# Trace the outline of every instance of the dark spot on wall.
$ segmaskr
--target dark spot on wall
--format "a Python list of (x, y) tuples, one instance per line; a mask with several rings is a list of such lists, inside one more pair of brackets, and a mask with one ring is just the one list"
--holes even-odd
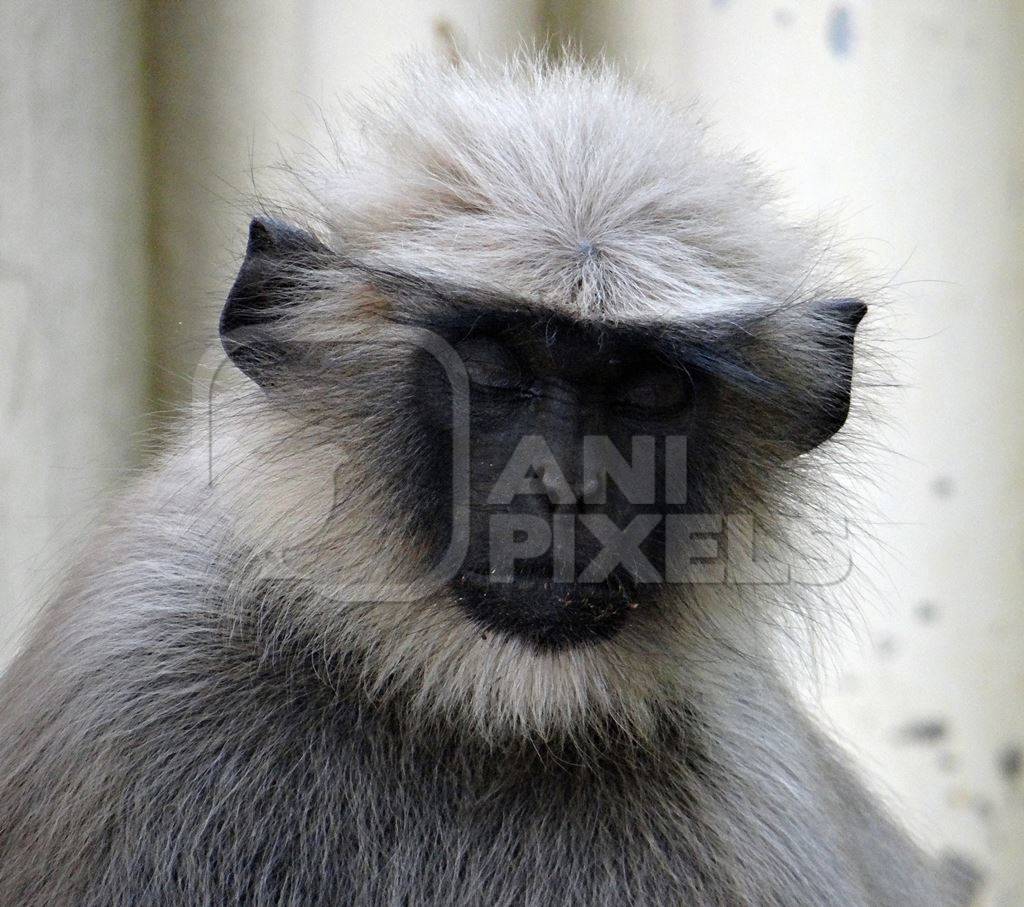
[(951, 477), (947, 476), (937, 476), (930, 484), (930, 490), (935, 497), (942, 499), (949, 499), (955, 494), (955, 486)]
[(777, 8), (773, 14), (773, 19), (776, 25), (781, 28), (788, 28), (795, 22), (795, 15), (792, 10), (781, 8)]
[(922, 719), (907, 722), (898, 729), (897, 738), (903, 742), (914, 744), (935, 744), (945, 739), (949, 733), (946, 723), (941, 719)]
[(893, 657), (898, 649), (897, 644), (894, 638), (887, 636), (882, 637), (875, 641), (875, 649), (879, 657), (886, 659)]
[(827, 39), (828, 45), (835, 56), (840, 57), (848, 57), (851, 53), (854, 41), (854, 34), (851, 11), (845, 6), (838, 6), (832, 12), (827, 23)]
[(960, 854), (951, 852), (944, 852), (940, 858), (942, 872), (950, 882), (955, 903), (967, 905), (974, 901), (984, 881), (985, 873), (970, 859)]
[(999, 754), (998, 761), (999, 772), (1008, 783), (1014, 783), (1019, 779), (1024, 768), (1024, 751), (1020, 746), (1012, 745), (1007, 747)]
[(928, 624), (933, 623), (938, 619), (940, 610), (937, 604), (933, 601), (925, 599), (919, 602), (915, 608), (914, 612), (918, 620), (922, 623)]
[(986, 822), (990, 820), (994, 811), (992, 801), (984, 797), (979, 796), (972, 799), (971, 806), (980, 819)]
[(437, 17), (433, 23), (434, 39), (438, 50), (450, 65), (459, 65), (462, 59), (462, 55), (457, 32), (452, 22), (444, 17)]

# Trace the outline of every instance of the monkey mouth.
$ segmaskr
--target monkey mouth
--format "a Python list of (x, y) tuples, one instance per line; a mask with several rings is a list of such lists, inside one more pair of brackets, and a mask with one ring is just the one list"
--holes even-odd
[(605, 583), (588, 583), (557, 581), (540, 573), (518, 572), (509, 579), (498, 579), (488, 572), (465, 569), (453, 580), (451, 586), (455, 600), (483, 630), (525, 641), (539, 649), (550, 650), (597, 643), (610, 638), (621, 628), (630, 613), (639, 607), (641, 595), (633, 582), (614, 575)]

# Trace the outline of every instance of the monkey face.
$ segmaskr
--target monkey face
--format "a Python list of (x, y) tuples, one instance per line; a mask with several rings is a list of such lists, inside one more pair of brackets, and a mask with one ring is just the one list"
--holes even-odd
[[(680, 567), (706, 551), (706, 541), (694, 538), (687, 517), (724, 513), (733, 486), (757, 486), (749, 460), (763, 473), (832, 434), (846, 415), (845, 395), (795, 402), (779, 379), (765, 376), (750, 324), (715, 332), (705, 324), (624, 323), (573, 318), (524, 304), (443, 311), (419, 320), (452, 346), (468, 376), (469, 397), (457, 401), (432, 356), (419, 357), (409, 377), (411, 410), (418, 425), (415, 466), (402, 472), (401, 483), (418, 489), (408, 502), (436, 557), (456, 529), (451, 520), (451, 426), (460, 419), (469, 425), (467, 553), (449, 585), (455, 602), (485, 630), (524, 640), (543, 650), (608, 640), (629, 621), (645, 621), (661, 609), (666, 588), (672, 586), (674, 607), (686, 600), (690, 574)], [(858, 302), (832, 301), (825, 308), (850, 336), (862, 308)]]
[[(259, 387), (245, 387), (239, 420), (258, 419), (259, 431), (238, 431), (238, 458), (261, 466), (233, 499), (251, 501), (241, 538), (248, 565), (282, 549), (301, 551), (295, 609), (332, 647), (358, 650), (361, 669), (378, 687), (400, 688), (447, 714), (457, 708), (480, 728), (563, 728), (609, 715), (643, 717), (689, 667), (715, 662), (708, 654), (747, 646), (749, 631), (771, 624), (783, 590), (762, 593), (689, 567), (733, 564), (728, 518), (750, 516), (765, 537), (791, 550), (791, 516), (834, 510), (835, 495), (822, 495), (809, 453), (844, 424), (850, 399), (854, 333), (866, 307), (847, 296), (853, 276), (841, 250), (814, 228), (787, 223), (768, 186), (749, 165), (706, 150), (701, 128), (607, 72), (512, 67), (467, 80), (455, 70), (409, 81), (404, 95), (358, 115), (357, 129), (332, 131), (332, 151), (298, 170), (297, 193), (285, 209), (313, 232), (263, 217), (253, 222), (246, 257), (223, 314), (222, 333), (229, 356)], [(409, 334), (443, 342), (461, 378)]]
[(665, 578), (668, 516), (693, 507), (700, 494), (699, 483), (688, 479), (688, 464), (700, 459), (705, 447), (701, 427), (712, 403), (713, 386), (699, 370), (648, 329), (580, 321), (537, 311), (495, 309), (432, 324), (454, 348), (469, 377), (469, 399), (457, 404), (432, 357), (420, 357), (413, 374), (415, 409), (431, 454), (421, 466), (418, 505), (436, 516), (419, 520), (438, 548), (452, 532), (448, 502), (451, 492), (448, 436), (453, 419), (468, 420), (470, 445), (469, 468), (468, 551), (450, 585), (455, 600), (484, 630), (515, 636), (547, 649), (609, 638), (639, 607), (653, 607)]
[[(364, 422), (369, 472), (383, 478), (411, 549), (422, 553), (424, 571), (442, 560), (452, 538), (465, 538), (467, 550), (446, 579), (453, 602), (481, 628), (549, 650), (609, 639), (628, 622), (646, 620), (661, 607), (667, 585), (675, 588), (674, 605), (686, 600), (687, 576), (673, 566), (691, 560), (695, 544), (686, 516), (726, 513), (737, 489), (756, 494), (774, 468), (827, 439), (843, 424), (848, 407), (853, 334), (865, 306), (854, 300), (826, 300), (805, 311), (793, 342), (818, 347), (820, 359), (831, 367), (814, 385), (801, 380), (775, 339), (777, 312), (689, 317), (668, 321), (576, 317), (498, 292), (458, 288), (344, 261), (357, 282), (388, 307), (369, 317), (398, 331), (387, 341), (362, 342), (343, 357), (352, 370), (342, 382), (324, 343), (303, 342), (304, 312), (289, 301), (300, 285), (295, 268), (314, 266), (332, 253), (307, 234), (277, 223), (256, 221), (246, 261), (224, 313), (224, 325), (247, 329), (225, 331), (225, 344), (233, 359), (283, 404), (305, 408), (308, 421), (342, 426)], [(405, 327), (432, 335), (451, 352), (467, 380), (468, 395), (453, 394), (452, 376), (433, 354), (401, 339)], [(456, 425), (468, 428), (468, 457), (456, 464), (451, 454)], [(379, 362), (382, 349), (387, 365), (371, 380), (357, 375), (361, 363)], [(459, 481), (469, 487), (465, 509), (453, 507)], [(387, 398), (368, 399), (387, 387)]]

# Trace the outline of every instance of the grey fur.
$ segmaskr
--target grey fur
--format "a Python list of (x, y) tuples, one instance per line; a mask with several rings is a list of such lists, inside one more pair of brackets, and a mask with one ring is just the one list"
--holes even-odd
[[(818, 613), (821, 603), (793, 590), (693, 589), (658, 619), (640, 613), (619, 636), (597, 645), (546, 654), (478, 630), (438, 591), (422, 598), (415, 549), (376, 469), (396, 408), (383, 394), (406, 349), (383, 312), (418, 306), (415, 294), (382, 287), (394, 272), (526, 298), (581, 317), (683, 321), (707, 330), (749, 316), (760, 368), (813, 396), (833, 367), (811, 301), (851, 294), (845, 271), (811, 233), (783, 225), (750, 168), (703, 152), (699, 130), (605, 71), (519, 60), (502, 69), (415, 69), (406, 85), (356, 109), (358, 148), (337, 141), (337, 162), (303, 172), (308, 194), (281, 210), (314, 230), (331, 253), (295, 278), (305, 289), (280, 327), (292, 340), (360, 340), (351, 381), (311, 395), (295, 387), (285, 408), (247, 382), (223, 394), (217, 409), (213, 483), (208, 482), (204, 412), (194, 413), (183, 441), (128, 498), (41, 620), (0, 686), (0, 904), (21, 907), (140, 905), (615, 905), (933, 907), (946, 903), (936, 868), (876, 805), (776, 674), (778, 613)], [(775, 467), (752, 414), (738, 399), (721, 443), (726, 501), (768, 519), (782, 508), (820, 505), (819, 453)], [(398, 603), (351, 602), (345, 591), (397, 584), (411, 592)], [(267, 556), (298, 550), (302, 568), (283, 580), (266, 571)]]

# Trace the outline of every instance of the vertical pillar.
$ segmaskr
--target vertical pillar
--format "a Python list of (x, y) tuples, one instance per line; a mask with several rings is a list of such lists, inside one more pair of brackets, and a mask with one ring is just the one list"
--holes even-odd
[(16, 634), (65, 565), (66, 543), (79, 536), (110, 486), (121, 482), (139, 444), (148, 386), (145, 192), (144, 187), (144, 102), (139, 5), (133, 2), (85, 4), (12, 0), (5, 6), (0, 38), (0, 240), (0, 560), (0, 662), (12, 655)]

